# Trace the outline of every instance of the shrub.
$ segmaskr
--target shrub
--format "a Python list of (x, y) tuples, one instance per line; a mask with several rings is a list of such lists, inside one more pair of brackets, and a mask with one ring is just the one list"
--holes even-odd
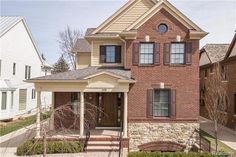
[(227, 157), (223, 155), (213, 155), (209, 153), (192, 153), (176, 152), (167, 152), (163, 153), (159, 152), (133, 152), (129, 153), (128, 157)]
[[(75, 141), (48, 141), (47, 144), (47, 150), (46, 148), (47, 154), (65, 153), (77, 153), (82, 152), (83, 148), (83, 145), (79, 142)], [(43, 142), (41, 141), (32, 140), (28, 140), (17, 148), (17, 155), (30, 155), (43, 154), (43, 150), (44, 150), (43, 146)]]

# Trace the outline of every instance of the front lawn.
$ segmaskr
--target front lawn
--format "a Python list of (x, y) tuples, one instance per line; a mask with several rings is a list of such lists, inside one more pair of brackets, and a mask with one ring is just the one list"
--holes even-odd
[[(0, 136), (2, 136), (17, 130), (23, 128), (32, 124), (36, 123), (36, 115), (34, 115), (24, 118), (20, 119), (10, 122), (9, 122), (5, 125), (0, 126)], [(49, 117), (49, 112), (48, 112), (41, 114), (42, 116), (41, 115), (41, 120), (43, 120)]]

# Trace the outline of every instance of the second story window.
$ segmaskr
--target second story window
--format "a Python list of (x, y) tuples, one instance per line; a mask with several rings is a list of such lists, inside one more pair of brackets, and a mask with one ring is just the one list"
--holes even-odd
[(141, 43), (140, 46), (140, 56), (139, 54), (140, 58), (140, 64), (153, 64), (154, 62), (154, 43)]
[(121, 63), (121, 46), (117, 45), (103, 45), (101, 46), (100, 47), (100, 63), (108, 63), (106, 64), (115, 63)]
[(16, 73), (16, 63), (13, 63), (13, 75), (17, 74)]
[(183, 43), (172, 43), (171, 46), (171, 58), (170, 56), (171, 60), (171, 64), (184, 64), (185, 62), (185, 44)]
[(26, 64), (25, 69), (25, 79), (30, 79), (31, 75), (31, 66), (27, 66)]

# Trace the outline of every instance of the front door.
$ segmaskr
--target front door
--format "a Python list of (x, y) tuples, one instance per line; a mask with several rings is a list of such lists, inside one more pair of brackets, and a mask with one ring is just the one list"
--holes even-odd
[(98, 127), (118, 127), (118, 114), (117, 93), (100, 93), (98, 97)]

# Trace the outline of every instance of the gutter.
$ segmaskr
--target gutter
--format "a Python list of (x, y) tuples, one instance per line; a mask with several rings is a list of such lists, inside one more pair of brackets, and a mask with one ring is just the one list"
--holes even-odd
[(126, 69), (126, 63), (127, 65), (126, 60), (126, 49), (127, 45), (126, 40), (125, 40), (121, 37), (119, 36), (121, 35), (118, 36), (120, 40), (124, 43), (124, 60), (123, 58), (124, 62), (124, 66)]

